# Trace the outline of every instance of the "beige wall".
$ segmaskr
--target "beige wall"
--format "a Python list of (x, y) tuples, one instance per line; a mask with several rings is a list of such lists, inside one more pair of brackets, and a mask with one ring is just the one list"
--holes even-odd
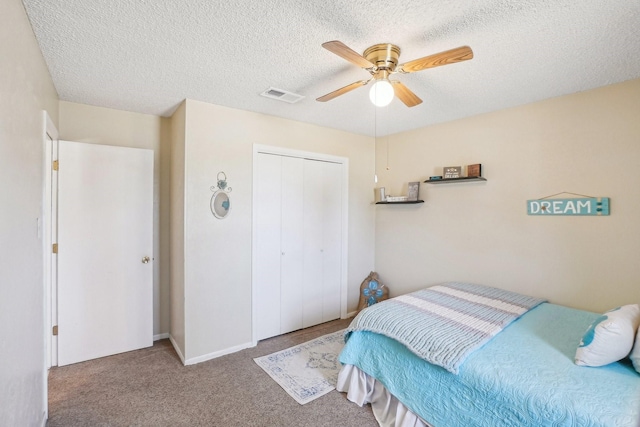
[(161, 246), (161, 232), (168, 233), (169, 216), (168, 204), (162, 204), (169, 199), (168, 179), (161, 186), (161, 178), (169, 176), (169, 169), (161, 170), (161, 166), (167, 167), (170, 153), (162, 150), (162, 118), (155, 116), (61, 101), (59, 105), (60, 116), (59, 127), (60, 139), (65, 140), (97, 144), (150, 149), (154, 151), (154, 190), (153, 201), (154, 205), (153, 232), (154, 247), (153, 252), (153, 290), (154, 336), (169, 333), (170, 314), (169, 309), (169, 264), (160, 261), (167, 258), (169, 250), (168, 238), (163, 233), (165, 246)]
[[(373, 179), (373, 146), (371, 138), (274, 117), (187, 100), (186, 111), (185, 258), (186, 359), (192, 359), (243, 346), (251, 342), (251, 252), (253, 143), (341, 156), (349, 159), (349, 218), (348, 305), (350, 311), (356, 309), (359, 284), (373, 267), (374, 245), (374, 207), (371, 203)], [(226, 219), (218, 220), (210, 212), (209, 203), (212, 194), (210, 187), (214, 185), (219, 171), (224, 171), (233, 190), (230, 195), (233, 209)]]
[[(441, 174), (442, 166), (482, 163), (487, 183), (421, 184), (420, 193), (426, 203), (412, 206), (378, 206), (376, 218), (376, 269), (395, 295), (444, 281), (455, 280), (486, 284), (549, 298), (551, 302), (594, 311), (602, 311), (622, 304), (640, 302), (640, 263), (637, 258), (640, 251), (640, 192), (637, 187), (640, 182), (640, 79), (620, 84), (394, 135), (389, 138), (389, 172), (385, 168), (387, 157), (386, 138), (377, 142), (377, 172), (388, 193), (406, 193), (406, 183)], [(611, 198), (611, 215), (604, 217), (543, 217), (526, 215), (526, 201), (559, 193), (566, 192)]]
[(46, 408), (45, 330), (43, 270), (43, 239), (37, 225), (43, 214), (44, 147), (43, 132), (43, 110), (47, 111), (56, 125), (58, 117), (57, 94), (23, 8), (22, 2), (18, 0), (3, 1), (0, 19), (0, 156), (2, 162), (0, 169), (0, 302), (0, 324), (4, 326), (0, 339), (0, 426), (39, 426), (44, 424)]

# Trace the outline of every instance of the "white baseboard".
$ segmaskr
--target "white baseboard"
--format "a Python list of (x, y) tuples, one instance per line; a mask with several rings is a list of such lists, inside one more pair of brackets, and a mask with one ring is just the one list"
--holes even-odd
[(43, 414), (43, 418), (41, 424), (40, 422), (41, 427), (46, 427), (47, 422), (48, 418), (48, 412), (45, 410)]
[(183, 365), (186, 365), (184, 356), (181, 351), (179, 347), (172, 336), (170, 334), (169, 336), (170, 342), (171, 342)]
[(160, 340), (170, 338), (169, 333), (162, 333), (153, 336), (153, 340), (154, 342)]
[(352, 311), (354, 312), (349, 312), (345, 318), (345, 319), (348, 318), (354, 317), (357, 313), (357, 311)]
[(216, 358), (242, 350), (253, 346), (253, 342), (248, 342), (239, 345), (222, 350), (189, 359), (184, 362), (185, 366), (199, 363)]
[(179, 347), (172, 336), (169, 334), (169, 339), (173, 346), (180, 359), (185, 366), (191, 365), (199, 363), (219, 357), (239, 351), (253, 346), (251, 342), (242, 344), (219, 351), (188, 359), (186, 360)]

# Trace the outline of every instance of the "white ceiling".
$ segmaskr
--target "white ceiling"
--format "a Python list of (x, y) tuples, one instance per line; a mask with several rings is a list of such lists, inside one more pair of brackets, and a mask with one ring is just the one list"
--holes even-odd
[[(168, 117), (184, 98), (287, 118), (361, 134), (380, 136), (563, 95), (640, 77), (640, 0), (389, 0), (383, 1), (343, 0), (228, 0), (224, 2), (207, 0), (23, 0), (34, 30), (61, 100)], [(393, 43), (401, 47), (400, 63), (463, 45), (473, 48), (474, 60), (397, 76), (425, 102), (409, 109), (397, 99), (389, 106), (375, 110), (368, 98), (368, 85), (323, 104), (314, 99), (352, 82), (370, 77), (367, 72), (320, 47), (322, 42), (338, 39), (359, 53), (374, 43)], [(271, 86), (300, 94), (307, 97), (294, 105), (258, 96)]]

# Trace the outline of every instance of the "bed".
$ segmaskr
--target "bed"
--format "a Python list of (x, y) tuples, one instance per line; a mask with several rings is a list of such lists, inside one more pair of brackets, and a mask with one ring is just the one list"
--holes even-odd
[[(380, 426), (484, 427), (517, 426), (603, 426), (640, 427), (640, 376), (628, 359), (597, 368), (578, 366), (573, 362), (577, 347), (586, 329), (600, 315), (540, 301), (505, 325), (501, 331), (478, 345), (456, 366), (447, 368), (430, 363), (403, 344), (370, 327), (358, 330), (351, 326), (347, 329), (345, 346), (339, 357), (342, 364), (337, 389), (347, 393), (347, 398), (359, 405), (370, 403)], [(375, 305), (358, 314), (352, 325), (365, 311), (374, 309)]]

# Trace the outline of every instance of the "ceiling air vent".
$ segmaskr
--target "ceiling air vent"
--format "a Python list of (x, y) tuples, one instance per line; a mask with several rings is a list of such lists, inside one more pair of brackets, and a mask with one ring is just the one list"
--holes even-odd
[(295, 103), (299, 101), (305, 97), (300, 95), (284, 90), (271, 87), (259, 95), (273, 99), (289, 103)]

